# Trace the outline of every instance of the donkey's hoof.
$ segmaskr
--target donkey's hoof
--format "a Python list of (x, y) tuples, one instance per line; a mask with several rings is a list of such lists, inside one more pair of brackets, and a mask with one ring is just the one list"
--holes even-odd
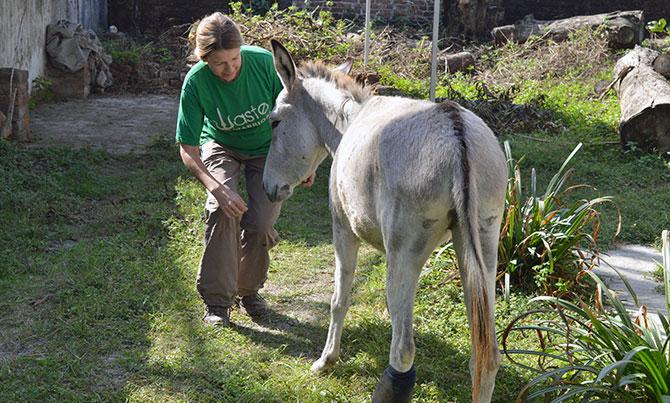
[(385, 370), (380, 380), (377, 385), (372, 398), (372, 403), (409, 403), (411, 400), (416, 379), (416, 373), (414, 365), (409, 371), (402, 373), (397, 371), (389, 365)]
[(314, 362), (312, 366), (311, 367), (311, 371), (318, 374), (323, 373), (329, 370), (333, 365), (333, 361), (331, 360), (326, 359), (325, 357), (321, 357), (321, 358)]

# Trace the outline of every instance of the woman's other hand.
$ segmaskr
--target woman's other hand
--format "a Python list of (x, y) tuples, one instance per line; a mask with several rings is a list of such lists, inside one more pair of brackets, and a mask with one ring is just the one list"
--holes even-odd
[(309, 188), (313, 185), (315, 180), (316, 172), (314, 172), (306, 179), (299, 185), (302, 187)]

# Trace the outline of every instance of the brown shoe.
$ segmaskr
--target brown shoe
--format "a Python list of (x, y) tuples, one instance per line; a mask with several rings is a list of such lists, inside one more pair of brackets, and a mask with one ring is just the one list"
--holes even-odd
[(227, 327), (230, 326), (230, 308), (221, 306), (213, 305), (206, 306), (206, 311), (203, 320), (206, 324), (217, 326)]
[(253, 317), (260, 317), (266, 315), (268, 310), (267, 302), (257, 293), (250, 295), (241, 297), (241, 306), (246, 310), (247, 314)]

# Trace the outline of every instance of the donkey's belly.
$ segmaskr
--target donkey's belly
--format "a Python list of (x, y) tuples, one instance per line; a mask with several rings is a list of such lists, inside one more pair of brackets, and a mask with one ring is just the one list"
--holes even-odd
[(354, 215), (349, 217), (349, 221), (353, 231), (360, 239), (370, 244), (370, 245), (383, 252), (385, 251), (384, 247), (384, 243), (381, 230), (377, 222), (370, 217), (359, 215)]

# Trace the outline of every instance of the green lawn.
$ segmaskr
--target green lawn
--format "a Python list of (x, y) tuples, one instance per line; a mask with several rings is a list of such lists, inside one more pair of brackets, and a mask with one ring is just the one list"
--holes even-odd
[[(269, 283), (265, 293), (275, 312), (265, 321), (256, 324), (239, 311), (233, 312), (234, 328), (217, 330), (201, 323), (202, 306), (193, 284), (201, 247), (203, 190), (182, 167), (174, 147), (159, 141), (148, 154), (117, 157), (103, 153), (60, 149), (31, 149), (0, 141), (0, 245), (3, 258), (0, 273), (0, 401), (213, 401), (362, 401), (369, 397), (386, 363), (390, 339), (390, 323), (384, 300), (384, 257), (367, 247), (362, 249), (352, 305), (344, 331), (342, 359), (331, 374), (317, 377), (308, 371), (325, 342), (332, 285), (333, 257), (327, 201), (327, 167), (320, 169), (316, 185), (310, 190), (301, 190), (285, 204), (278, 228), (283, 239), (274, 250)], [(461, 290), (450, 265), (437, 264), (422, 277), (416, 312), (416, 330), (418, 383), (415, 396), (420, 401), (469, 401), (469, 343)], [(511, 400), (528, 377), (505, 364), (498, 378), (496, 401)], [(517, 296), (511, 305), (498, 304), (499, 327), (526, 308), (525, 299)]]

